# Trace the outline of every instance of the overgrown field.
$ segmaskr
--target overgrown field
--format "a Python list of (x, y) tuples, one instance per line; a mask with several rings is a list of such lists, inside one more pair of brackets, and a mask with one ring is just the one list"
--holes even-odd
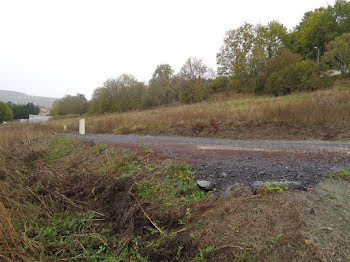
[[(225, 197), (219, 197), (212, 193), (205, 193), (197, 188), (191, 168), (188, 164), (160, 158), (142, 144), (139, 151), (135, 151), (61, 137), (50, 136), (51, 129), (46, 125), (19, 125), (0, 129), (0, 261), (216, 261), (335, 261), (349, 259), (349, 224), (346, 220), (350, 213), (348, 206), (350, 187), (343, 179), (348, 177), (346, 169), (329, 175), (332, 182), (331, 187), (326, 184), (319, 189), (320, 193), (283, 191), (282, 193), (267, 190), (254, 195), (247, 190)], [(317, 214), (310, 215), (311, 206)], [(343, 217), (343, 222), (339, 224), (339, 217)]]
[[(208, 136), (221, 138), (244, 139), (289, 139), (293, 140), (312, 139), (335, 140), (346, 140), (350, 138), (349, 126), (350, 122), (350, 81), (345, 80), (337, 82), (333, 88), (326, 90), (321, 90), (311, 93), (298, 93), (286, 96), (277, 97), (271, 96), (254, 96), (250, 94), (236, 94), (229, 96), (219, 95), (212, 97), (208, 100), (200, 103), (188, 105), (174, 105), (141, 111), (122, 113), (114, 113), (87, 117), (87, 132), (92, 133), (133, 134), (200, 136)], [(78, 118), (60, 120), (56, 121), (62, 126), (67, 123), (68, 132), (78, 132)]]

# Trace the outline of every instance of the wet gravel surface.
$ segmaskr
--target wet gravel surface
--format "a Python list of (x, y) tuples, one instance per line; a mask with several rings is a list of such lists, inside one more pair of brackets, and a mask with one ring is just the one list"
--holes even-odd
[(136, 148), (140, 149), (142, 142), (159, 156), (183, 160), (192, 163), (196, 178), (213, 182), (218, 190), (223, 190), (228, 186), (238, 182), (249, 186), (255, 181), (298, 181), (306, 188), (311, 187), (320, 181), (327, 172), (350, 166), (350, 143), (340, 142), (328, 142), (312, 141), (304, 142), (237, 140), (205, 138), (177, 137), (132, 136), (99, 134), (82, 136), (71, 134), (60, 134), (80, 139), (126, 147)]

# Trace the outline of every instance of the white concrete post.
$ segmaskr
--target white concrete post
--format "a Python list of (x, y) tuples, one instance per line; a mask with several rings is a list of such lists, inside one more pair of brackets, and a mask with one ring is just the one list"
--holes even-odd
[(81, 135), (85, 135), (85, 119), (80, 119), (79, 122), (79, 134)]
[(63, 128), (64, 128), (64, 132), (68, 131), (67, 130), (67, 125), (64, 125)]

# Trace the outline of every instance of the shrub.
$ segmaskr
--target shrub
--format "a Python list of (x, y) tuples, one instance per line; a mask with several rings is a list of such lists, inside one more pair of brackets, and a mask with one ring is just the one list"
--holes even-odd
[(13, 118), (13, 113), (9, 106), (3, 102), (0, 101), (0, 123), (4, 122), (5, 121), (11, 121)]
[(60, 99), (54, 103), (52, 113), (55, 115), (79, 114), (82, 114), (87, 112), (87, 108), (88, 104), (87, 100), (84, 95), (80, 94), (78, 94), (75, 96), (68, 95), (61, 99)]
[(288, 94), (294, 91), (313, 91), (320, 88), (328, 86), (331, 84), (331, 79), (326, 76), (321, 77), (320, 72), (323, 66), (323, 65), (310, 60), (305, 60), (301, 61), (290, 61), (290, 63), (283, 66), (278, 70), (276, 67), (276, 71), (271, 73), (268, 77), (265, 84), (265, 91), (277, 95), (283, 95)]

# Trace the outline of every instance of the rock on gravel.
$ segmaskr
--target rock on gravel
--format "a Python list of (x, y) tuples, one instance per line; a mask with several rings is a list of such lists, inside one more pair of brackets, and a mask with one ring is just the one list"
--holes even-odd
[(246, 189), (247, 189), (246, 185), (245, 185), (241, 183), (235, 183), (235, 184), (228, 186), (224, 193), (222, 194), (225, 196), (232, 195), (236, 195), (245, 190)]
[(256, 181), (251, 185), (254, 190), (255, 190), (263, 188), (266, 183), (270, 183), (273, 184), (277, 183), (279, 185), (287, 184), (288, 185), (288, 189), (295, 190), (303, 190), (304, 188), (300, 182), (294, 181), (265, 181), (267, 182), (260, 181)]
[(212, 182), (205, 180), (197, 180), (196, 182), (199, 188), (206, 191), (212, 191), (214, 188), (214, 184)]
[(227, 176), (227, 173), (223, 172), (221, 175), (222, 178), (227, 178), (228, 174)]

